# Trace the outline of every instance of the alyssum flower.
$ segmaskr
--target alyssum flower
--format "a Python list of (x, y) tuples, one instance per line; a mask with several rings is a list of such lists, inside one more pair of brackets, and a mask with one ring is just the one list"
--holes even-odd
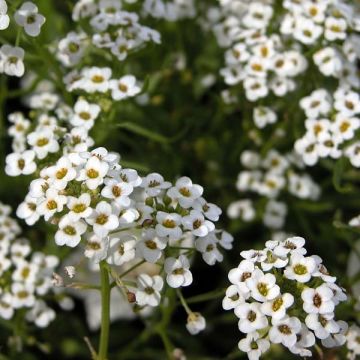
[[(335, 308), (342, 301), (346, 300), (346, 296), (341, 288), (335, 284), (336, 278), (324, 274), (324, 267), (321, 260), (318, 256), (306, 256), (305, 239), (297, 237), (280, 240), (267, 241), (265, 249), (259, 251), (251, 250), (240, 253), (243, 258), (238, 267), (229, 272), (229, 279), (232, 284), (226, 292), (226, 296), (223, 301), (223, 306), (225, 310), (233, 309), (235, 314), (239, 319), (239, 329), (248, 336), (239, 342), (240, 350), (247, 352), (249, 359), (256, 360), (269, 348), (271, 343), (283, 345), (293, 353), (304, 357), (313, 356), (309, 348), (315, 345), (315, 338), (320, 339), (323, 346), (330, 347), (342, 345), (346, 340), (342, 333), (347, 326), (343, 321), (336, 321), (334, 317)], [(274, 263), (275, 259), (281, 259), (276, 268), (267, 266), (270, 263)]]

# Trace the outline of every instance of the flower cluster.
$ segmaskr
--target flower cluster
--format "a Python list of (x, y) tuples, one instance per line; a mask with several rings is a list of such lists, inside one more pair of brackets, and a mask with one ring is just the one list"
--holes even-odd
[[(352, 91), (347, 88), (339, 87), (334, 93), (332, 97), (326, 89), (317, 89), (300, 101), (300, 105), (304, 111), (307, 117), (305, 121), (306, 132), (302, 138), (298, 139), (295, 143), (295, 150), (302, 158), (305, 164), (311, 166), (317, 163), (320, 159), (329, 157), (333, 159), (336, 159), (344, 155), (349, 158), (352, 165), (356, 167), (360, 167), (360, 142), (350, 141), (356, 139), (356, 133), (360, 126), (360, 98), (357, 92)], [(350, 142), (350, 145), (345, 145)]]
[[(45, 17), (38, 13), (38, 9), (36, 5), (30, 1), (26, 1), (16, 11), (13, 16), (17, 25), (23, 28), (24, 32), (29, 36), (33, 37), (37, 37), (40, 33), (42, 25), (45, 23)], [(24, 73), (25, 70), (23, 61), (24, 57), (24, 51), (21, 47), (5, 44), (0, 47), (0, 73), (4, 73), (7, 75), (21, 77)], [(8, 9), (7, 4), (5, 0), (0, 0), (0, 30), (5, 30), (10, 25), (10, 18), (7, 13)]]
[[(359, 38), (355, 32), (360, 30), (360, 26), (356, 16), (354, 5), (345, 1), (332, 2), (328, 1), (284, 1), (279, 5), (274, 1), (253, 1), (240, 0), (234, 2), (222, 0), (220, 9), (210, 11), (208, 17), (213, 26), (213, 30), (220, 46), (226, 48), (225, 59), (226, 66), (220, 71), (227, 85), (232, 86), (242, 83), (248, 101), (254, 101), (268, 96), (271, 92), (278, 97), (282, 97), (295, 89), (299, 77), (314, 66), (318, 69), (319, 73), (327, 77), (336, 77), (343, 84), (358, 87), (360, 84), (356, 69), (356, 51)], [(310, 46), (312, 56), (307, 55)]]
[(100, 0), (99, 2), (84, 0), (77, 2), (73, 9), (72, 17), (74, 21), (78, 23), (81, 29), (77, 32), (72, 31), (64, 38), (59, 41), (57, 56), (63, 65), (67, 67), (72, 67), (80, 63), (84, 56), (93, 50), (96, 51), (104, 51), (103, 57), (106, 58), (109, 56), (117, 61), (123, 61), (127, 58), (128, 54), (136, 51), (143, 47), (145, 43), (150, 42), (160, 43), (160, 34), (156, 31), (139, 23), (139, 17), (137, 13), (124, 10), (126, 3), (135, 2), (133, 1)]
[[(54, 165), (42, 168), (39, 178), (31, 182), (29, 192), (25, 200), (18, 208), (17, 215), (29, 224), (33, 224), (41, 217), (59, 227), (54, 237), (57, 245), (62, 246), (76, 247), (80, 244), (85, 246), (84, 255), (95, 263), (105, 260), (109, 265), (118, 266), (123, 265), (136, 258), (151, 263), (157, 263), (162, 267), (168, 285), (175, 288), (190, 285), (192, 281), (189, 257), (195, 251), (200, 252), (205, 262), (210, 265), (222, 260), (221, 248), (228, 249), (232, 248), (232, 237), (227, 233), (216, 229), (214, 224), (219, 218), (221, 211), (216, 205), (207, 202), (203, 197), (203, 188), (186, 177), (179, 178), (174, 185), (164, 180), (160, 174), (153, 173), (141, 178), (135, 170), (123, 168), (119, 165), (119, 155), (102, 148), (98, 148), (90, 152), (70, 153), (62, 156)], [(152, 286), (157, 291), (161, 291), (162, 283), (158, 278), (150, 279), (146, 276), (139, 279), (139, 288)], [(151, 305), (155, 300), (141, 297), (140, 303), (146, 302)], [(184, 253), (182, 243), (190, 237), (190, 246), (185, 248)]]
[(66, 75), (63, 82), (65, 83), (68, 91), (81, 91), (90, 94), (99, 93), (103, 94), (110, 93), (112, 100), (118, 101), (133, 97), (140, 93), (141, 89), (134, 75), (128, 74), (123, 76), (118, 79), (112, 78), (112, 70), (108, 67), (84, 67), (79, 71), (75, 70)]
[(11, 208), (1, 203), (0, 204), (0, 273), (1, 277), (0, 288), (0, 317), (4, 319), (9, 320), (13, 318), (17, 312), (23, 311), (27, 320), (39, 327), (46, 327), (55, 317), (55, 311), (46, 304), (45, 299), (52, 287), (52, 274), (59, 261), (57, 257), (39, 252), (33, 251), (29, 241), (23, 238), (18, 238), (20, 232), (20, 228), (17, 222), (10, 217)]
[(10, 114), (8, 118), (11, 125), (8, 130), (8, 134), (13, 138), (12, 145), (13, 153), (9, 154), (6, 159), (6, 166), (5, 170), (8, 176), (12, 176), (27, 175), (35, 173), (37, 169), (42, 167), (58, 158), (63, 153), (86, 151), (94, 143), (89, 133), (100, 113), (100, 107), (96, 104), (92, 104), (81, 98), (76, 102), (73, 109), (62, 103), (57, 95), (52, 93), (42, 92), (43, 93), (33, 95), (29, 100), (29, 106), (35, 110), (31, 112), (32, 120), (26, 118), (23, 113), (18, 112)]
[[(300, 167), (301, 163), (298, 158), (290, 154), (283, 156), (275, 150), (270, 150), (264, 159), (256, 152), (245, 150), (241, 156), (241, 164), (247, 169), (239, 173), (236, 185), (237, 189), (242, 193), (249, 192), (255, 193), (268, 199), (264, 209), (263, 220), (266, 226), (273, 229), (278, 229), (282, 227), (284, 223), (287, 211), (287, 207), (285, 203), (277, 200), (280, 196), (282, 191), (287, 191), (292, 195), (298, 198), (314, 200), (318, 199), (320, 192), (320, 188), (312, 179), (308, 174), (301, 174), (296, 172), (293, 168)], [(230, 204), (227, 211), (230, 218), (240, 218), (244, 221), (251, 221), (256, 217), (256, 212), (252, 200), (248, 199), (243, 199)]]
[(306, 256), (305, 241), (302, 237), (290, 237), (283, 241), (269, 240), (262, 251), (252, 250), (240, 252), (243, 259), (237, 268), (231, 270), (228, 276), (232, 285), (227, 289), (223, 304), (225, 310), (233, 309), (235, 314), (239, 319), (239, 328), (241, 332), (246, 334), (246, 338), (239, 341), (239, 349), (246, 352), (251, 360), (259, 359), (261, 355), (269, 349), (271, 343), (283, 345), (293, 353), (305, 357), (312, 357), (310, 349), (316, 342), (316, 338), (321, 340), (322, 345), (329, 348), (343, 345), (346, 341), (347, 322), (335, 320), (335, 307), (347, 298), (343, 290), (335, 283), (336, 279), (328, 273), (319, 256)]

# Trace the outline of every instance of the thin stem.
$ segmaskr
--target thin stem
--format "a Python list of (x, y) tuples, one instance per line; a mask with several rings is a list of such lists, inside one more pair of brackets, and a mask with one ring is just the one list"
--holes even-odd
[(181, 290), (178, 289), (177, 292), (177, 294), (179, 298), (181, 303), (185, 310), (188, 315), (190, 315), (192, 312), (185, 299), (182, 294)]
[(101, 260), (100, 265), (101, 287), (101, 303), (102, 307), (101, 314), (101, 329), (100, 342), (98, 356), (98, 360), (106, 360), (107, 358), (108, 347), (109, 339), (110, 315), (110, 294), (111, 290), (109, 280), (109, 275), (108, 270), (106, 266), (106, 262)]

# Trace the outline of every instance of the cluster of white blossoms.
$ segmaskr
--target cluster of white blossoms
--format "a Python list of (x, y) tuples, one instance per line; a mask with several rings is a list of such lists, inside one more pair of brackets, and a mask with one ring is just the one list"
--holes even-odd
[(47, 306), (45, 299), (52, 287), (52, 274), (59, 261), (56, 256), (46, 255), (41, 252), (34, 252), (27, 239), (18, 237), (20, 233), (20, 228), (17, 222), (10, 217), (11, 209), (9, 206), (0, 203), (0, 274), (1, 278), (0, 285), (0, 317), (6, 320), (12, 319), (16, 316), (17, 312), (23, 312), (26, 319), (39, 327), (46, 327), (55, 317), (55, 311)]
[(97, 52), (100, 50), (105, 51), (103, 58), (111, 57), (119, 61), (124, 61), (128, 55), (140, 49), (148, 42), (161, 43), (160, 34), (156, 31), (139, 23), (139, 15), (134, 12), (129, 12), (124, 9), (128, 3), (132, 3), (135, 1), (101, 0), (98, 2), (86, 0), (80, 0), (74, 5), (72, 16), (73, 20), (79, 24), (80, 30), (77, 32), (72, 31), (64, 38), (59, 41), (58, 46), (57, 57), (65, 67), (72, 67), (76, 65), (90, 52), (95, 48)]
[(306, 256), (305, 241), (302, 237), (290, 237), (283, 241), (271, 240), (267, 242), (263, 250), (252, 250), (240, 252), (243, 259), (237, 268), (230, 270), (228, 276), (232, 285), (227, 289), (223, 304), (225, 310), (234, 310), (235, 315), (239, 318), (239, 330), (247, 336), (239, 342), (239, 349), (247, 353), (250, 360), (259, 359), (261, 355), (269, 349), (271, 344), (281, 344), (287, 348), (293, 353), (303, 357), (311, 357), (313, 352), (309, 349), (315, 345), (317, 339), (321, 340), (322, 345), (329, 348), (343, 345), (346, 341), (345, 333), (348, 329), (347, 322), (335, 320), (335, 310), (338, 304), (345, 301), (347, 297), (342, 289), (335, 283), (336, 277), (331, 276), (323, 264), (320, 256)]
[(174, 0), (170, 1), (158, 0), (144, 0), (142, 9), (143, 13), (149, 16), (160, 19), (164, 19), (168, 21), (176, 21), (188, 18), (194, 18), (196, 14), (195, 4), (194, 0)]
[(355, 141), (357, 138), (357, 131), (360, 126), (360, 98), (358, 93), (347, 88), (343, 87), (339, 87), (332, 96), (326, 89), (317, 89), (299, 102), (306, 115), (305, 126), (306, 132), (302, 138), (298, 139), (295, 143), (295, 150), (302, 158), (305, 164), (310, 166), (314, 165), (322, 158), (328, 158), (337, 159), (344, 155), (349, 158), (352, 165), (356, 167), (360, 167), (360, 141)]
[[(320, 188), (307, 173), (299, 173), (295, 170), (302, 167), (301, 160), (292, 154), (282, 155), (277, 150), (270, 150), (263, 159), (259, 153), (248, 150), (244, 150), (240, 158), (242, 166), (247, 169), (240, 172), (237, 180), (236, 187), (241, 193), (248, 192), (255, 193), (268, 199), (263, 210), (263, 221), (266, 226), (273, 229), (279, 229), (283, 227), (287, 211), (287, 207), (285, 202), (277, 200), (281, 195), (285, 191), (298, 198), (302, 199), (317, 200), (320, 194)], [(246, 222), (254, 220), (257, 212), (251, 199), (244, 199), (231, 203), (228, 208), (227, 213), (230, 218), (240, 218)]]
[[(18, 26), (22, 27), (24, 31), (28, 36), (35, 37), (39, 35), (42, 26), (45, 22), (45, 17), (38, 13), (38, 9), (36, 5), (30, 1), (26, 1), (17, 9), (13, 15), (15, 21)], [(24, 73), (25, 69), (23, 60), (25, 52), (20, 46), (12, 46), (8, 44), (3, 44), (0, 49), (0, 72), (10, 76), (14, 76), (21, 77)], [(7, 12), (8, 10), (7, 4), (5, 0), (0, 0), (0, 31), (7, 29), (10, 23), (10, 18)]]
[(8, 118), (11, 125), (8, 130), (8, 134), (13, 138), (12, 145), (13, 152), (6, 157), (6, 166), (5, 171), (7, 175), (12, 176), (27, 175), (32, 174), (47, 164), (52, 162), (58, 158), (64, 153), (77, 152), (85, 152), (94, 142), (89, 133), (100, 113), (100, 106), (88, 102), (80, 97), (72, 108), (61, 102), (59, 97), (56, 94), (45, 92), (33, 95), (29, 99), (29, 106), (33, 109), (30, 113), (32, 118), (31, 120), (25, 117), (23, 113), (17, 112), (10, 114)]
[(358, 88), (360, 84), (360, 80), (357, 74), (356, 60), (358, 56), (359, 43), (360, 37), (355, 33), (360, 30), (360, 26), (354, 3), (346, 1), (300, 1), (287, 0), (280, 3), (271, 0), (255, 1), (250, 2), (246, 0), (229, 1), (223, 0), (219, 9), (213, 8), (208, 12), (208, 19), (212, 26), (215, 35), (220, 46), (226, 48), (225, 57), (226, 66), (220, 71), (227, 85), (234, 86), (241, 83), (245, 91), (246, 98), (251, 102), (268, 96), (270, 92), (281, 98), (296, 88), (299, 76), (315, 66), (322, 75), (337, 78), (341, 83)]
[[(203, 197), (203, 188), (186, 177), (179, 178), (174, 185), (164, 180), (158, 173), (153, 173), (141, 178), (135, 170), (123, 168), (119, 165), (119, 154), (110, 153), (104, 148), (98, 148), (90, 152), (71, 153), (63, 155), (54, 165), (45, 167), (40, 172), (40, 177), (31, 182), (29, 192), (25, 200), (18, 208), (17, 216), (32, 225), (41, 217), (58, 227), (55, 237), (56, 244), (60, 246), (65, 245), (71, 247), (84, 246), (84, 253), (94, 264), (104, 260), (110, 265), (119, 266), (137, 258), (153, 264), (159, 264), (169, 286), (176, 288), (190, 285), (193, 279), (190, 270), (190, 257), (196, 251), (200, 252), (205, 262), (211, 266), (224, 259), (220, 249), (231, 249), (233, 239), (227, 232), (216, 230), (214, 225), (222, 211), (215, 205), (207, 202)], [(154, 289), (159, 291), (162, 286), (160, 280), (143, 277), (138, 284), (149, 284), (152, 280)], [(187, 237), (192, 237), (193, 245), (182, 252), (182, 243)], [(155, 299), (146, 300), (149, 304)]]
[(85, 67), (80, 70), (74, 70), (65, 76), (64, 81), (68, 91), (72, 92), (73, 91), (89, 94), (99, 93), (104, 94), (110, 94), (112, 100), (119, 101), (138, 95), (141, 91), (141, 88), (137, 81), (135, 76), (130, 74), (125, 75), (118, 78), (112, 78), (112, 70), (108, 67)]

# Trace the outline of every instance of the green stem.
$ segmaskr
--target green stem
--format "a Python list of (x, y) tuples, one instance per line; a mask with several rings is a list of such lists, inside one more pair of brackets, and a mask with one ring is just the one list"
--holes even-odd
[(192, 312), (185, 299), (182, 294), (181, 290), (179, 289), (177, 289), (177, 294), (179, 298), (181, 303), (185, 310), (188, 315), (190, 315)]
[(106, 265), (105, 261), (101, 261), (100, 264), (101, 288), (101, 303), (102, 307), (101, 318), (101, 329), (100, 342), (98, 356), (98, 360), (106, 360), (107, 358), (109, 338), (110, 316), (110, 292), (111, 290), (109, 280), (109, 274)]

